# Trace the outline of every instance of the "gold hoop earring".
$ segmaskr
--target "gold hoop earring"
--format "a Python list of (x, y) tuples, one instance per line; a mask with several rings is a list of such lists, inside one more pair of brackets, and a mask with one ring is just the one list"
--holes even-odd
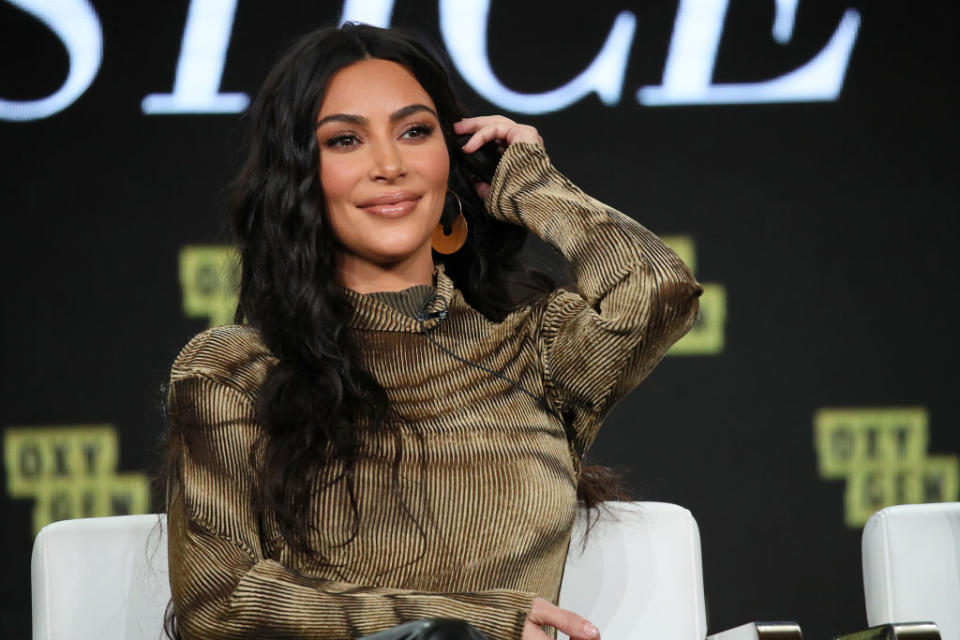
[(453, 254), (463, 247), (467, 239), (468, 229), (467, 223), (462, 210), (462, 202), (455, 192), (448, 190), (457, 200), (460, 214), (451, 222), (445, 222), (442, 215), (439, 223), (432, 233), (431, 244), (434, 251), (446, 255)]

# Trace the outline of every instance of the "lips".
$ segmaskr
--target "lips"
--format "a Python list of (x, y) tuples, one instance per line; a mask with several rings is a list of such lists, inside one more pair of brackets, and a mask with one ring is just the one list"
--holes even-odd
[(418, 200), (421, 196), (415, 193), (407, 191), (400, 191), (396, 192), (378, 194), (378, 195), (357, 205), (359, 208), (365, 208), (370, 206), (395, 204), (402, 201), (409, 200)]
[(398, 217), (407, 214), (415, 208), (422, 195), (407, 191), (398, 191), (400, 192), (383, 193), (360, 203), (357, 207), (373, 214), (388, 217)]

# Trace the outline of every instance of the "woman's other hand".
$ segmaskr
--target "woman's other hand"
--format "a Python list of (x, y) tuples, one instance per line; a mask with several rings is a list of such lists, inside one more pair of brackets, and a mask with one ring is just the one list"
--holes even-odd
[(541, 625), (549, 625), (565, 633), (573, 640), (599, 640), (600, 634), (598, 630), (592, 623), (572, 612), (559, 608), (542, 598), (538, 597), (533, 600), (531, 609), (528, 614), (521, 640), (549, 640), (547, 635), (540, 629)]
[(517, 123), (503, 116), (497, 115), (465, 118), (453, 124), (454, 130), (459, 135), (473, 134), (461, 149), (466, 153), (472, 153), (488, 142), (496, 141), (502, 149), (516, 142), (527, 142), (537, 144), (543, 147), (544, 143), (542, 138), (534, 127)]

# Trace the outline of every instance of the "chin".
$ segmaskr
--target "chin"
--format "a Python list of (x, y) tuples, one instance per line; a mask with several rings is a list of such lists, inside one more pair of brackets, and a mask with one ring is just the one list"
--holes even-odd
[(391, 238), (390, 241), (374, 246), (369, 246), (369, 256), (376, 257), (388, 261), (401, 261), (415, 256), (422, 251), (425, 251), (424, 246), (430, 247), (429, 237), (425, 240), (419, 237), (408, 241), (400, 238)]
[(369, 253), (371, 261), (384, 266), (389, 266), (401, 263), (416, 257), (419, 251), (409, 249), (380, 248)]

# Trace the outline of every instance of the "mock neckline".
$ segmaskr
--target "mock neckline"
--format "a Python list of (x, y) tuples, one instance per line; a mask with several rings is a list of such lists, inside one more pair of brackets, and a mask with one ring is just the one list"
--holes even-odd
[[(421, 323), (418, 318), (404, 313), (373, 294), (363, 294), (341, 286), (341, 291), (345, 298), (353, 307), (354, 313), (349, 325), (354, 328), (417, 333), (421, 331)], [(422, 322), (424, 329), (432, 329), (441, 319), (436, 313), (448, 309), (454, 290), (453, 281), (445, 274), (444, 265), (438, 263), (434, 268), (434, 293), (426, 298), (424, 312), (426, 317)]]
[(399, 291), (380, 291), (363, 294), (375, 298), (408, 316), (416, 317), (423, 305), (434, 292), (434, 286), (430, 284), (420, 284), (411, 286)]

